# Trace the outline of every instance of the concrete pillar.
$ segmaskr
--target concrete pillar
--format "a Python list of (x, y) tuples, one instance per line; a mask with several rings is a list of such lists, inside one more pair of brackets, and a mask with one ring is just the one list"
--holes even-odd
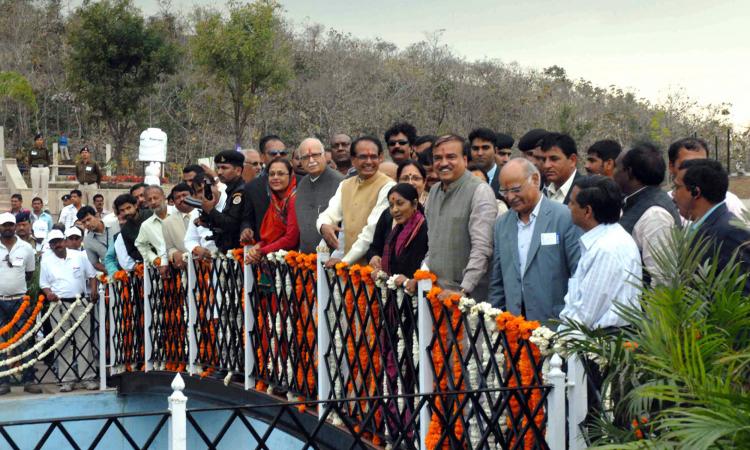
[[(105, 163), (109, 164), (110, 160), (111, 160), (112, 154), (111, 144), (106, 144), (105, 149)], [(108, 166), (106, 170), (106, 176), (111, 177), (112, 175), (111, 170), (112, 169)]]

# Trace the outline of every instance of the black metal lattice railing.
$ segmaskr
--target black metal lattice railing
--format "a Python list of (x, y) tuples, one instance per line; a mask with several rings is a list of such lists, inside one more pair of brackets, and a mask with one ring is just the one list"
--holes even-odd
[(152, 266), (147, 269), (147, 275), (143, 282), (148, 284), (146, 290), (149, 309), (148, 314), (148, 330), (150, 341), (150, 353), (147, 357), (154, 369), (161, 369), (179, 371), (184, 371), (188, 363), (188, 321), (187, 270), (166, 266), (164, 277), (157, 268)]
[(129, 272), (119, 271), (110, 283), (110, 330), (109, 334), (111, 351), (110, 356), (110, 362), (113, 374), (122, 371), (139, 370), (143, 367), (145, 348), (144, 344), (143, 279), (143, 273), (138, 270)]

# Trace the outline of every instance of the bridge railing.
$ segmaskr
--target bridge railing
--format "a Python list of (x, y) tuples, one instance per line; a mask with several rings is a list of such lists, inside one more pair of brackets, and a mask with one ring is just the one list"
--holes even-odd
[(253, 265), (245, 265), (241, 248), (208, 261), (188, 259), (186, 270), (169, 269), (165, 277), (153, 266), (111, 284), (110, 357), (114, 370), (171, 370), (244, 382), (244, 386), (287, 397), (291, 401), (337, 400), (335, 411), (325, 410), (331, 403), (317, 403), (319, 417), (340, 426), (348, 424), (373, 443), (417, 448), (497, 446), (503, 448), (555, 448), (566, 439), (565, 426), (565, 377), (558, 363), (551, 375), (549, 329), (467, 298), (441, 296), (432, 274), (418, 272), (418, 292), (411, 293), (393, 285), (393, 279), (373, 278), (369, 267), (339, 265), (334, 269), (324, 269), (327, 254), (305, 255), (293, 252), (278, 252)]

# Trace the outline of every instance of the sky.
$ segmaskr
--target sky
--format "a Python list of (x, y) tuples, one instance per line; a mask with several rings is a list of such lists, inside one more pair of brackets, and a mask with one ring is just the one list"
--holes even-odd
[[(280, 0), (287, 20), (297, 25), (316, 23), (363, 38), (381, 38), (402, 48), (425, 39), (426, 35), (440, 30), (443, 42), (457, 55), (470, 60), (497, 60), (507, 63), (516, 62), (522, 67), (538, 69), (555, 65), (563, 67), (571, 79), (585, 78), (601, 88), (613, 85), (635, 92), (637, 96), (659, 102), (669, 93), (681, 90), (701, 104), (731, 102), (730, 119), (735, 126), (743, 128), (750, 126), (750, 28), (750, 1), (744, 0), (658, 0), (571, 0), (559, 1), (537, 0), (369, 0)], [(170, 0), (172, 8), (187, 12), (197, 5), (216, 7), (224, 2), (204, 0)], [(147, 15), (159, 10), (156, 0), (134, 0)]]

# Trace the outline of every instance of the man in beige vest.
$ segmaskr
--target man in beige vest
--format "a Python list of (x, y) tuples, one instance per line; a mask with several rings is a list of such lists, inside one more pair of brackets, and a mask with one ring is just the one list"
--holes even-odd
[(342, 224), (344, 236), (344, 256), (340, 259), (331, 257), (326, 266), (331, 267), (340, 261), (350, 264), (365, 263), (364, 257), (372, 241), (375, 228), (382, 211), (388, 206), (387, 193), (396, 183), (377, 169), (383, 158), (383, 150), (381, 142), (374, 136), (364, 136), (355, 140), (351, 145), (352, 165), (357, 171), (357, 176), (346, 179), (340, 183), (326, 210), (319, 215), (316, 226), (326, 243), (333, 249), (338, 249), (340, 244), (337, 233), (342, 230), (337, 224)]

